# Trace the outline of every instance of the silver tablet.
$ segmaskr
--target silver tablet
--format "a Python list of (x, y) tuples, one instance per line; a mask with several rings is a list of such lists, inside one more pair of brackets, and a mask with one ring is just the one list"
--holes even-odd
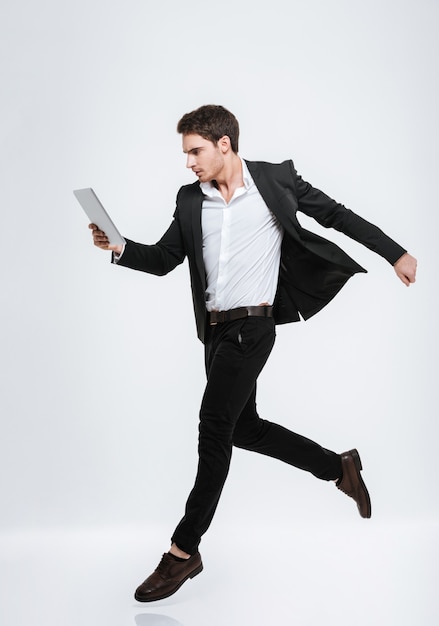
[(109, 240), (109, 243), (113, 245), (125, 245), (125, 241), (101, 203), (91, 187), (72, 191), (90, 220), (90, 222), (95, 224), (105, 233)]

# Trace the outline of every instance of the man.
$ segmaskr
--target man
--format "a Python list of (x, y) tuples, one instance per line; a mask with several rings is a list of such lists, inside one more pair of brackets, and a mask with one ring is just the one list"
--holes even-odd
[(296, 218), (297, 209), (314, 218), (323, 226), (335, 228), (379, 254), (392, 264), (398, 277), (408, 286), (415, 281), (416, 260), (378, 228), (353, 213), (301, 179), (290, 160), (280, 164), (243, 161), (238, 153), (239, 126), (236, 118), (221, 106), (207, 105), (183, 116), (176, 127), (182, 138), (188, 166), (199, 180), (179, 189), (173, 223), (156, 245), (144, 245), (128, 240), (124, 247), (110, 245), (104, 233), (91, 223), (95, 246), (113, 251), (113, 263), (158, 275), (164, 275), (188, 258), (198, 336), (205, 345), (207, 382), (200, 409), (199, 440), (199, 463), (194, 486), (187, 501), (185, 514), (172, 535), (172, 544), (154, 572), (136, 590), (135, 599), (146, 602), (171, 596), (189, 578), (196, 576), (203, 568), (198, 546), (212, 519), (227, 475), (233, 446), (255, 451), (281, 460), (327, 481), (335, 481), (338, 488), (354, 499), (363, 519), (371, 516), (370, 498), (360, 473), (362, 467), (358, 451), (354, 449), (339, 455), (302, 436), (260, 418), (256, 410), (256, 381), (272, 349), (277, 324), (307, 319), (322, 309), (336, 294), (352, 275), (366, 271), (334, 244), (302, 228)]

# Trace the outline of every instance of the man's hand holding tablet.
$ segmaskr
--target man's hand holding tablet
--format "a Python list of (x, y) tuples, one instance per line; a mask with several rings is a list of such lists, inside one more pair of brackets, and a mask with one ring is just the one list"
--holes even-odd
[(102, 249), (112, 251), (119, 255), (121, 254), (124, 248), (125, 240), (119, 232), (115, 225), (94, 192), (92, 188), (77, 189), (73, 192), (85, 212), (91, 221), (89, 227), (92, 231), (94, 245)]
[(123, 246), (119, 244), (110, 244), (109, 240), (106, 234), (101, 230), (100, 230), (96, 224), (89, 224), (89, 227), (92, 231), (93, 241), (94, 245), (104, 250), (114, 251), (117, 255), (121, 254), (123, 250)]

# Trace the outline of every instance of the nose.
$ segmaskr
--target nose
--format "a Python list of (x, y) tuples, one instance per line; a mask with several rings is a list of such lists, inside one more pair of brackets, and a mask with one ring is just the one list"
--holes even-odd
[(195, 164), (195, 160), (194, 155), (188, 154), (187, 156), (186, 167), (188, 168), (192, 168)]

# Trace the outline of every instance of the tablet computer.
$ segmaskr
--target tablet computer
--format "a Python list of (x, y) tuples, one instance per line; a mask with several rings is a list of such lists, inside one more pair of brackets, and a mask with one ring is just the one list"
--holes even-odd
[(126, 242), (122, 235), (121, 235), (113, 222), (96, 195), (92, 188), (86, 188), (75, 190), (73, 192), (91, 222), (97, 225), (99, 229), (105, 233), (108, 238), (111, 245), (124, 245)]

